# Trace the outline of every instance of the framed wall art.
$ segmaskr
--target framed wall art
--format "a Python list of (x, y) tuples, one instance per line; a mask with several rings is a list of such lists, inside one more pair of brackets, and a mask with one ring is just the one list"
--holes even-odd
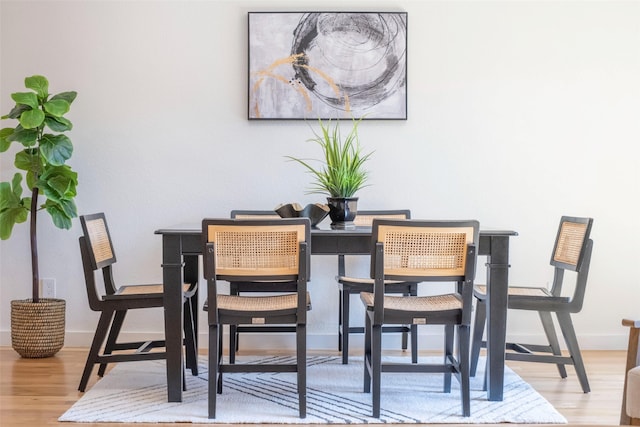
[(248, 119), (310, 119), (351, 118), (407, 120), (407, 12), (248, 12), (249, 97)]

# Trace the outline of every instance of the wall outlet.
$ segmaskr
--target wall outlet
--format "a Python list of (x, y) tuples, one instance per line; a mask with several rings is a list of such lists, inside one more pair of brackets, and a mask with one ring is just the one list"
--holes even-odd
[(55, 279), (48, 278), (46, 279), (40, 279), (41, 294), (43, 298), (56, 298), (56, 283)]

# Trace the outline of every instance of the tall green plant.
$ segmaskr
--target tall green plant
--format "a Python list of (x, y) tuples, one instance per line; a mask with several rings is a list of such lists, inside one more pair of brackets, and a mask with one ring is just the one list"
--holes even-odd
[[(0, 153), (7, 151), (13, 142), (21, 144), (24, 148), (15, 154), (14, 166), (20, 171), (15, 173), (11, 182), (0, 182), (0, 239), (5, 240), (10, 238), (15, 224), (25, 222), (30, 215), (30, 238), (33, 287), (33, 302), (39, 302), (39, 279), (36, 220), (38, 211), (44, 209), (49, 213), (55, 226), (62, 229), (71, 229), (72, 218), (77, 217), (77, 210), (74, 200), (76, 195), (77, 175), (65, 162), (72, 156), (73, 146), (69, 138), (62, 133), (72, 129), (72, 124), (65, 116), (77, 95), (75, 91), (63, 92), (50, 97), (48, 80), (43, 76), (35, 75), (25, 78), (25, 86), (31, 92), (17, 92), (10, 95), (16, 104), (10, 112), (0, 119), (14, 119), (19, 122), (14, 128), (8, 127), (0, 130)], [(24, 183), (30, 195), (22, 197)], [(39, 206), (38, 201), (40, 195), (45, 202)]]
[[(371, 152), (363, 154), (359, 141), (358, 127), (362, 119), (352, 119), (352, 126), (349, 132), (343, 140), (341, 134), (339, 120), (334, 123), (330, 120), (326, 123), (319, 119), (320, 133), (314, 131), (315, 137), (308, 140), (315, 142), (323, 149), (324, 160), (302, 159), (290, 156), (285, 156), (290, 160), (300, 163), (313, 175), (315, 180), (309, 189), (308, 194), (326, 194), (332, 197), (353, 197), (356, 192), (365, 186), (368, 179), (368, 173), (364, 166), (366, 162), (373, 153)], [(311, 163), (313, 161), (321, 163), (318, 167), (314, 167)]]

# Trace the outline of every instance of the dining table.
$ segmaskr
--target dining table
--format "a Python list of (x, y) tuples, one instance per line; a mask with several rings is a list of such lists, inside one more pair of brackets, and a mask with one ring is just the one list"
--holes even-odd
[[(164, 324), (167, 356), (166, 365), (168, 402), (181, 402), (183, 397), (184, 359), (182, 350), (183, 310), (182, 283), (198, 283), (200, 278), (199, 261), (203, 249), (202, 230), (200, 224), (186, 224), (157, 229), (154, 233), (162, 237), (162, 270), (164, 294)], [(478, 255), (486, 257), (487, 313), (487, 357), (486, 374), (487, 398), (491, 401), (503, 401), (504, 383), (508, 277), (509, 261), (509, 246), (510, 238), (517, 235), (517, 231), (502, 229), (480, 228)], [(371, 227), (354, 227), (333, 228), (329, 225), (321, 224), (311, 229), (311, 255), (366, 255), (371, 253)], [(344, 275), (344, 266), (343, 257), (339, 257), (338, 274)], [(197, 314), (197, 298), (192, 298), (193, 302), (192, 311)], [(194, 316), (195, 322), (194, 328), (196, 337), (198, 329), (197, 320), (198, 316)], [(186, 360), (188, 366), (198, 362)]]

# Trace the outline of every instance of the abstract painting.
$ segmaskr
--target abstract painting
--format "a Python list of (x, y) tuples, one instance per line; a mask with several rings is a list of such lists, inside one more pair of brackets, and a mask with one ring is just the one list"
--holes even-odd
[(250, 12), (248, 17), (249, 41), (249, 96), (248, 119), (310, 119), (353, 118), (407, 120), (407, 12), (320, 12), (314, 13), (292, 12)]

